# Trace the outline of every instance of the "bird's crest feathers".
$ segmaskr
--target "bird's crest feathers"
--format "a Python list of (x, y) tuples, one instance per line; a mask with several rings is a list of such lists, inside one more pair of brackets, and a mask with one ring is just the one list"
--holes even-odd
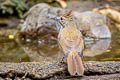
[(71, 17), (73, 11), (71, 9), (70, 11), (62, 15), (62, 16), (67, 17), (65, 18)]

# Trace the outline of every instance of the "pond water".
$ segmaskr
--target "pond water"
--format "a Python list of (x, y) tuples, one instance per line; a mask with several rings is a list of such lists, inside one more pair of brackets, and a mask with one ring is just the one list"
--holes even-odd
[[(50, 61), (55, 60), (59, 57), (57, 56), (60, 55), (59, 49), (56, 41), (53, 42), (48, 44), (47, 43), (43, 43), (40, 41), (31, 41), (30, 39), (22, 40), (21, 41), (16, 39), (15, 41), (14, 39), (12, 40), (8, 39), (8, 37), (2, 37), (1, 35), (0, 40), (0, 62), (40, 62), (48, 60)], [(112, 38), (110, 39), (102, 39), (98, 41), (85, 41), (85, 45), (84, 58), (83, 56), (84, 61), (115, 61), (113, 60), (118, 61), (120, 61), (120, 32), (116, 31), (117, 32), (112, 33)]]

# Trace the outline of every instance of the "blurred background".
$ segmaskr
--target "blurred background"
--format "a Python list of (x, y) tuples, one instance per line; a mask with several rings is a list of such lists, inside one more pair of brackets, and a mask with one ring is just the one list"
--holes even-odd
[[(61, 9), (71, 9), (80, 13), (87, 11), (90, 11), (99, 13), (107, 17), (108, 19), (109, 25), (108, 27), (110, 31), (111, 37), (112, 38), (108, 38), (96, 40), (92, 39), (84, 38), (85, 42), (84, 60), (87, 61), (120, 61), (120, 0), (0, 0), (0, 62), (33, 62), (50, 61), (55, 60), (58, 58), (60, 51), (57, 44), (57, 33), (55, 30), (49, 29), (44, 29), (40, 36), (39, 35), (39, 39), (27, 37), (23, 35), (21, 37), (17, 37), (19, 30), (19, 25), (22, 23), (24, 23), (25, 14), (30, 10), (30, 8), (37, 4), (45, 3), (53, 7), (58, 7)], [(95, 23), (89, 22), (91, 23), (91, 25)], [(93, 18), (93, 20), (96, 20), (94, 17)]]

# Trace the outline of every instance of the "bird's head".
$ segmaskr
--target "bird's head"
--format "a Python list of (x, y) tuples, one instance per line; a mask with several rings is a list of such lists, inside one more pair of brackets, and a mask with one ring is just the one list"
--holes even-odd
[(72, 10), (68, 11), (70, 12), (65, 13), (65, 14), (58, 17), (55, 17), (55, 19), (57, 30), (61, 30), (63, 28), (68, 27), (73, 25), (71, 24), (74, 24), (72, 13)]

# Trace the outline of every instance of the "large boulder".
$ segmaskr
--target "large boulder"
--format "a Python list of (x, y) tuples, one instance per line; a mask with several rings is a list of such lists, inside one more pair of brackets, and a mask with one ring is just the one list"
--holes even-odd
[[(55, 22), (53, 18), (56, 16), (58, 16), (65, 13), (65, 12), (69, 11), (69, 10), (53, 7), (50, 6), (44, 3), (39, 3), (41, 4), (38, 4), (34, 6), (25, 14), (24, 23), (21, 25), (20, 30), (21, 32), (25, 32), (29, 34), (29, 33), (33, 35), (35, 33), (39, 34), (41, 30), (39, 29), (43, 28), (47, 28), (45, 27), (52, 29), (52, 30), (54, 29), (55, 31)], [(107, 25), (106, 24), (106, 17), (98, 13), (93, 12), (89, 11), (80, 13), (81, 12), (73, 11), (73, 16), (76, 17), (76, 22), (79, 30), (81, 30), (87, 37), (90, 36), (88, 37), (99, 38), (110, 38), (111, 36), (111, 34), (109, 30)]]
[(21, 32), (27, 32), (33, 30), (35, 31), (42, 27), (48, 27), (53, 28), (53, 25), (55, 28), (55, 24), (53, 19), (54, 17), (59, 15), (61, 13), (66, 13), (64, 12), (65, 10), (60, 9), (62, 8), (55, 8), (48, 5), (44, 3), (39, 3), (41, 4), (38, 4), (32, 7), (24, 16), (25, 21), (24, 22), (22, 26), (21, 27)]
[(77, 13), (79, 12), (74, 12), (74, 16), (78, 19), (79, 23), (79, 24), (78, 28), (83, 31), (85, 32), (86, 36), (100, 38), (110, 38), (111, 36), (111, 34), (107, 24), (107, 17), (98, 13), (90, 11), (85, 11), (87, 12)]

